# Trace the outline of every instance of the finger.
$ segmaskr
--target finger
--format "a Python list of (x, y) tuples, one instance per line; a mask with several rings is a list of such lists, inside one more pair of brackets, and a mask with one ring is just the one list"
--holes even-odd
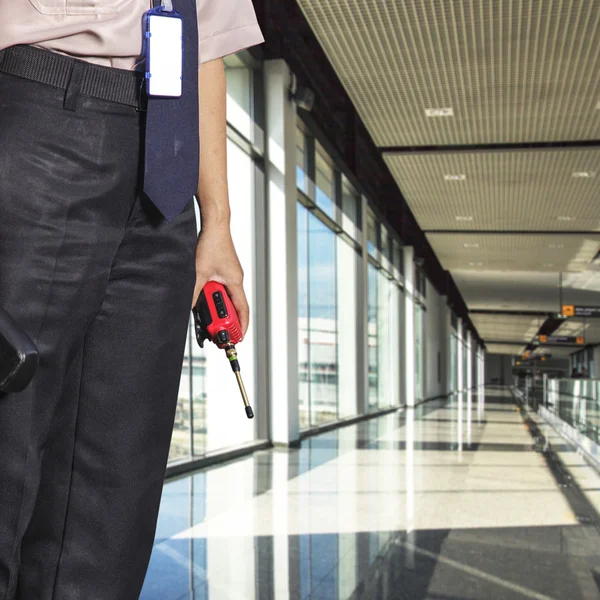
[(249, 325), (250, 312), (248, 302), (244, 290), (243, 285), (237, 285), (233, 286), (228, 286), (227, 290), (237, 312), (240, 322), (242, 328), (242, 332), (244, 336), (246, 335)]

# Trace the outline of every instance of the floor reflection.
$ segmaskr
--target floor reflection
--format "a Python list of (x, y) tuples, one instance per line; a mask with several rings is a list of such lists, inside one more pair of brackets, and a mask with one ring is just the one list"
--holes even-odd
[(308, 600), (539, 598), (598, 598), (593, 568), (600, 565), (598, 533), (593, 523), (579, 524), (567, 496), (562, 492), (505, 391), (475, 391), (443, 402), (431, 403), (308, 439), (296, 451), (270, 450), (173, 481), (165, 486), (156, 542), (141, 600)]

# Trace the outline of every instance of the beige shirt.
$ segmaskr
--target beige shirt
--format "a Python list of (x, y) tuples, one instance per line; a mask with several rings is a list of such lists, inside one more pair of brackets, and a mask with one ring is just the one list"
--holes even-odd
[[(124, 69), (132, 69), (139, 60), (142, 49), (142, 19), (145, 12), (152, 7), (152, 0), (0, 0), (0, 49), (19, 44), (30, 44), (98, 64)], [(197, 0), (200, 62), (204, 62), (231, 54), (264, 41), (257, 22), (252, 0)]]

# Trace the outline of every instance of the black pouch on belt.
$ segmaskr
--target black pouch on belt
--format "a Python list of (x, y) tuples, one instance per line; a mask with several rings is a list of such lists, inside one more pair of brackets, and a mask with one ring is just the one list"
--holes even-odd
[(37, 348), (28, 336), (4, 309), (0, 306), (0, 395), (15, 392), (19, 392), (26, 388), (34, 376), (39, 360)]

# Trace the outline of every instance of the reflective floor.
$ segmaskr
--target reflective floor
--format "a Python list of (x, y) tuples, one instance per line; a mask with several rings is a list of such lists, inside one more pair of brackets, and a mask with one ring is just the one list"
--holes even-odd
[[(600, 540), (597, 511), (600, 506), (600, 476), (535, 418), (526, 424), (507, 391), (488, 389), (485, 394), (463, 395), (448, 402), (432, 403), (310, 438), (297, 450), (269, 450), (168, 483), (165, 487), (156, 542), (141, 600), (267, 600), (426, 599), (479, 600), (523, 598), (570, 600), (600, 598)], [(555, 452), (546, 452), (545, 432)]]

